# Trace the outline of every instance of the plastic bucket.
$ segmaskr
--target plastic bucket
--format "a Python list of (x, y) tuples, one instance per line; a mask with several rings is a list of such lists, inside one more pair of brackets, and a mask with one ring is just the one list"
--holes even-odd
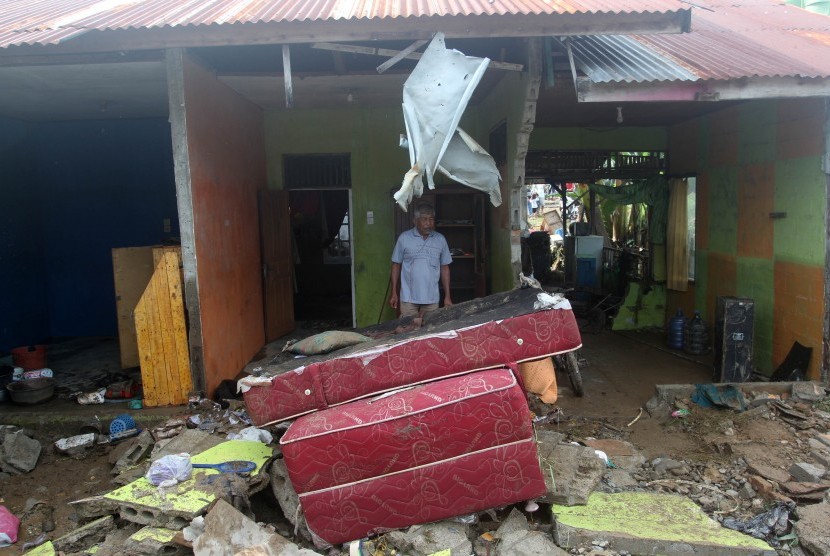
[(46, 345), (31, 345), (14, 348), (11, 351), (14, 364), (22, 368), (27, 371), (45, 368), (47, 364), (46, 349)]

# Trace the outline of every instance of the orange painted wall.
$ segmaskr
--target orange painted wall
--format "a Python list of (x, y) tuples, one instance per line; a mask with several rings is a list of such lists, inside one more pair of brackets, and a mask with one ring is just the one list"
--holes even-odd
[(233, 379), (264, 343), (263, 307), (257, 201), (257, 191), (266, 185), (266, 169), (263, 133), (263, 116), (260, 110), (221, 82), (192, 59), (184, 56), (184, 86), (196, 253), (206, 389), (209, 396), (223, 379)]
[(773, 162), (755, 164), (748, 164), (739, 168), (737, 198), (738, 203), (737, 254), (741, 257), (750, 257), (768, 259), (773, 257), (773, 243), (774, 237), (773, 220), (769, 216), (774, 208), (774, 179), (775, 175)]
[(783, 361), (795, 340), (814, 349), (808, 373), (809, 378), (818, 380), (820, 376), (822, 336), (824, 312), (823, 268), (786, 262), (776, 262), (774, 274), (774, 290), (775, 294), (774, 311), (773, 360), (779, 362)]
[[(673, 127), (670, 131), (670, 173), (697, 175), (696, 226), (696, 260), (698, 272), (694, 286), (695, 305), (703, 310), (705, 319), (713, 325), (716, 297), (725, 295), (755, 298), (755, 364), (762, 372), (771, 373), (783, 360), (795, 340), (814, 349), (808, 376), (817, 380), (821, 377), (824, 304), (824, 277), (826, 177), (821, 168), (821, 158), (825, 148), (824, 123), (827, 117), (824, 99), (794, 99), (746, 102)], [(689, 307), (689, 294), (669, 296), (669, 306)], [(782, 214), (778, 219), (769, 217), (774, 212)]]

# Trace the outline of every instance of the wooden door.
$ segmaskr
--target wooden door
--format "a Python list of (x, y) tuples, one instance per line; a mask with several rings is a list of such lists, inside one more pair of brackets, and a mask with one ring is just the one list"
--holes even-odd
[(293, 264), (288, 192), (280, 190), (261, 190), (259, 199), (260, 225), (263, 267), (263, 282), (265, 329), (266, 342), (270, 342), (294, 330), (293, 281)]

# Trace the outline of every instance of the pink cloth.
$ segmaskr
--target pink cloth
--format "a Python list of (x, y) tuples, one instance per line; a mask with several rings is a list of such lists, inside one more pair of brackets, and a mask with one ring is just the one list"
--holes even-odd
[(17, 541), (20, 520), (4, 506), (0, 505), (0, 547), (16, 543)]

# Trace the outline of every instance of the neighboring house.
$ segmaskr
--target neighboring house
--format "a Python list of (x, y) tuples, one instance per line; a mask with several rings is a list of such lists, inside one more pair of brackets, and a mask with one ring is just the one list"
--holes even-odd
[[(192, 366), (196, 386), (212, 391), (221, 379), (234, 377), (264, 343), (293, 327), (293, 288), (329, 303), (345, 294), (354, 323), (364, 326), (392, 316), (385, 303), (396, 210), (390, 196), (410, 164), (397, 139), (404, 130), (400, 105), (401, 87), (414, 62), (406, 59), (379, 76), (375, 67), (415, 41), (444, 31), (449, 46), (503, 63), (488, 70), (461, 124), (498, 159), (503, 173), (503, 206), (487, 210), (488, 291), (511, 289), (517, 274), (524, 202), (524, 155), (531, 149), (668, 150), (671, 173), (698, 177), (697, 278), (689, 292), (669, 295), (669, 306), (701, 307), (710, 321), (715, 295), (746, 295), (758, 299), (756, 363), (766, 372), (779, 362), (795, 338), (816, 347), (812, 375), (826, 377), (827, 342), (825, 265), (828, 155), (827, 138), (830, 19), (770, 2), (769, 16), (757, 7), (709, 4), (698, 10), (674, 1), (590, 2), (565, 10), (538, 1), (416, 5), (387, 3), (224, 2), (203, 0), (99, 2), (76, 0), (68, 2), (7, 2), (0, 10), (0, 156), (3, 179), (0, 350), (50, 337), (114, 335), (115, 318), (109, 250), (114, 247), (154, 244), (181, 235)], [(336, 234), (346, 222), (351, 233), (339, 234), (337, 247), (320, 254), (318, 272), (299, 275), (284, 226), (290, 205), (328, 209), (322, 231)], [(294, 210), (290, 222), (310, 244), (321, 238), (300, 215), (313, 212)], [(571, 37), (572, 65), (566, 56), (568, 40), (545, 46), (545, 37)], [(283, 60), (290, 60), (293, 107), (287, 94)], [(596, 44), (605, 48), (597, 61), (586, 53)], [(614, 78), (600, 78), (598, 68), (617, 70)], [(616, 123), (617, 106), (623, 106), (624, 124)]]

